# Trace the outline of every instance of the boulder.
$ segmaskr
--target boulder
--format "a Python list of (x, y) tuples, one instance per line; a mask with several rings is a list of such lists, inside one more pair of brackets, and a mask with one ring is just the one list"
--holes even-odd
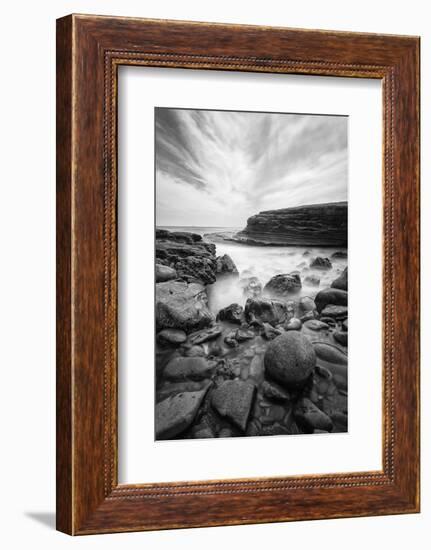
[(348, 357), (346, 353), (345, 353), (335, 346), (331, 344), (324, 342), (313, 342), (313, 346), (317, 357), (329, 363), (340, 365), (347, 365), (348, 361)]
[(224, 341), (226, 345), (232, 348), (238, 347), (239, 344), (235, 337), (236, 335), (236, 331), (231, 331), (224, 337)]
[(204, 389), (194, 392), (184, 392), (171, 396), (155, 405), (155, 423), (156, 439), (168, 439), (176, 437), (186, 430), (192, 423), (207, 392), (210, 385), (209, 383)]
[(177, 274), (176, 270), (168, 266), (163, 265), (159, 264), (156, 263), (155, 268), (155, 277), (156, 283), (160, 282), (164, 282), (175, 279), (177, 278)]
[(256, 320), (262, 323), (267, 322), (274, 326), (284, 322), (287, 318), (287, 305), (283, 302), (266, 298), (249, 298), (245, 305), (245, 316), (248, 322), (251, 322)]
[(281, 387), (273, 383), (267, 382), (269, 381), (264, 381), (262, 385), (262, 392), (265, 397), (270, 400), (282, 402), (286, 402), (290, 399), (290, 395)]
[(297, 331), (289, 331), (279, 336), (270, 342), (264, 356), (264, 361), (265, 371), (268, 376), (288, 388), (297, 388), (301, 387), (306, 383), (313, 371), (316, 365), (316, 355), (313, 347), (307, 338)]
[(329, 258), (319, 257), (317, 257), (312, 260), (310, 264), (310, 268), (318, 269), (323, 270), (328, 270), (332, 268), (332, 264)]
[(302, 286), (300, 276), (297, 272), (289, 274), (278, 274), (271, 278), (269, 282), (265, 286), (263, 292), (271, 296), (283, 297), (298, 293)]
[(268, 323), (264, 323), (263, 325), (263, 329), (262, 336), (263, 337), (267, 340), (272, 340), (276, 337), (282, 334), (282, 330), (277, 329), (279, 328), (274, 328), (273, 326)]
[(239, 342), (244, 342), (244, 341), (253, 339), (256, 336), (253, 330), (251, 330), (245, 327), (240, 327), (235, 333), (235, 339)]
[(188, 333), (189, 332), (209, 326), (214, 321), (214, 317), (208, 308), (208, 302), (206, 292), (204, 286), (196, 283), (188, 283), (180, 281), (169, 281), (156, 284), (156, 302), (155, 309), (157, 330), (161, 330), (171, 328), (183, 330)]
[(304, 323), (304, 327), (314, 331), (327, 330), (329, 329), (329, 325), (327, 323), (314, 319), (312, 320), (307, 321)]
[(196, 380), (201, 380), (210, 377), (213, 369), (214, 365), (208, 362), (205, 358), (197, 356), (198, 357), (176, 357), (170, 360), (163, 371), (163, 375), (166, 380), (175, 381), (179, 381), (187, 379)]
[(252, 405), (256, 389), (255, 385), (250, 382), (246, 382), (239, 380), (226, 380), (212, 392), (211, 399), (211, 403), (215, 410), (222, 416), (230, 420), (236, 426), (244, 432), (246, 428)]
[(329, 432), (333, 430), (333, 424), (331, 418), (322, 411), (308, 398), (301, 398), (295, 407), (294, 412), (295, 420), (302, 429), (308, 433), (313, 433), (314, 430), (323, 430)]
[(243, 315), (243, 307), (236, 303), (234, 303), (220, 310), (217, 316), (217, 320), (231, 322), (229, 323), (241, 324)]
[(348, 332), (342, 331), (335, 331), (333, 334), (333, 336), (336, 342), (337, 342), (341, 345), (347, 347), (348, 343)]
[(314, 300), (310, 297), (306, 296), (304, 296), (299, 299), (297, 307), (298, 309), (299, 314), (302, 315), (310, 311), (315, 311), (316, 307)]
[(195, 332), (189, 335), (188, 340), (189, 343), (194, 346), (218, 338), (221, 334), (222, 330), (220, 326), (214, 324), (214, 326)]
[(340, 289), (346, 291), (348, 290), (348, 268), (346, 267), (340, 276), (333, 281), (331, 285), (331, 288)]
[(348, 295), (347, 291), (342, 290), (333, 288), (330, 288), (319, 291), (315, 298), (315, 302), (317, 310), (320, 314), (326, 305), (337, 305), (348, 306)]
[(235, 264), (232, 259), (228, 254), (226, 254), (216, 258), (216, 273), (222, 275), (233, 275), (238, 276), (238, 271)]
[(157, 334), (157, 341), (162, 345), (179, 345), (185, 342), (187, 338), (186, 334), (183, 330), (175, 329), (165, 329)]
[(295, 330), (296, 331), (301, 330), (302, 324), (301, 320), (297, 318), (293, 317), (287, 322), (283, 325), (284, 329), (287, 331)]
[(347, 318), (348, 314), (348, 309), (346, 306), (328, 305), (322, 310), (322, 316), (326, 317), (330, 317), (335, 319), (340, 320)]
[(346, 251), (335, 251), (331, 256), (332, 259), (347, 259), (348, 255)]

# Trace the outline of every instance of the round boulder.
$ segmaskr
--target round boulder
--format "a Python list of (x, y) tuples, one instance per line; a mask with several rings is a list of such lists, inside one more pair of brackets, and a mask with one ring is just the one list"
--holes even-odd
[(295, 331), (290, 331), (282, 334), (270, 342), (266, 351), (264, 358), (265, 371), (268, 376), (288, 388), (295, 388), (302, 387), (306, 382), (316, 366), (316, 355), (313, 347), (307, 338), (300, 333)]
[(311, 261), (310, 266), (311, 268), (324, 270), (328, 270), (332, 268), (332, 264), (329, 258), (317, 257)]
[(269, 282), (265, 285), (264, 290), (265, 293), (276, 296), (287, 296), (299, 292), (302, 286), (300, 276), (297, 272), (287, 274), (278, 274), (271, 278)]
[(346, 291), (348, 290), (348, 268), (346, 267), (340, 276), (333, 281), (331, 285), (332, 288), (340, 289)]

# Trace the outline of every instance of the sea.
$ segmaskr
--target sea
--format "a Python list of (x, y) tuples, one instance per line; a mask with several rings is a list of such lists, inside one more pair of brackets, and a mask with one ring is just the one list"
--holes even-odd
[[(257, 277), (263, 286), (275, 275), (299, 271), (302, 282), (301, 292), (295, 297), (307, 296), (314, 297), (319, 290), (330, 286), (333, 280), (338, 277), (347, 265), (347, 258), (331, 258), (333, 253), (337, 251), (348, 252), (345, 248), (291, 246), (255, 246), (217, 239), (214, 234), (238, 232), (243, 227), (233, 227), (157, 226), (170, 231), (182, 231), (200, 234), (205, 241), (216, 245), (216, 256), (227, 254), (231, 257), (238, 269), (240, 277)], [(215, 314), (222, 308), (234, 303), (244, 305), (245, 299), (238, 279), (232, 278), (225, 278), (208, 287), (209, 307)], [(310, 268), (310, 264), (313, 258), (318, 256), (330, 258), (333, 268), (329, 270), (318, 270)], [(320, 278), (320, 286), (307, 286), (304, 280), (307, 275), (314, 275)]]

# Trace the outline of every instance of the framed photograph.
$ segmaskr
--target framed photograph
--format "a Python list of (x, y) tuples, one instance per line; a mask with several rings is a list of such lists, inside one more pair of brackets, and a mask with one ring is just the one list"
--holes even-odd
[(77, 15), (57, 20), (57, 528), (69, 535), (419, 512), (419, 37)]

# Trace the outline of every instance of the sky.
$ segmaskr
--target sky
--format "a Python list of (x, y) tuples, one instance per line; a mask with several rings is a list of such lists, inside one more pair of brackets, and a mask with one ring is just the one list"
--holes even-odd
[(156, 226), (190, 226), (245, 227), (248, 217), (262, 211), (294, 206), (347, 200), (348, 155), (347, 150), (347, 117), (292, 114), (217, 111), (155, 108), (156, 146)]

